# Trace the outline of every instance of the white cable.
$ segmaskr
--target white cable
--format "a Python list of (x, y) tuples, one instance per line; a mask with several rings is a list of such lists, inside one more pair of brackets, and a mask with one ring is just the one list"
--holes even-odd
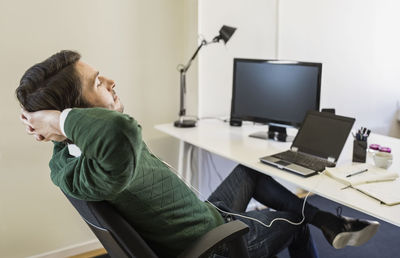
[[(305, 218), (304, 212), (306, 200), (311, 192), (309, 190), (305, 198), (304, 199), (302, 207), (302, 217), (301, 221), (297, 222), (294, 222), (289, 220), (285, 218), (276, 218), (271, 221), (268, 225), (257, 219), (239, 214), (230, 212), (224, 211), (219, 208), (212, 203), (207, 200), (205, 201), (207, 202), (217, 209), (219, 211), (229, 215), (236, 216), (252, 220), (259, 223), (264, 226), (268, 228), (272, 226), (272, 224), (276, 221), (284, 221), (290, 224), (295, 225), (300, 225), (304, 222)], [(316, 184), (314, 188), (316, 188), (320, 182), (322, 180), (320, 179), (319, 179)], [(197, 192), (201, 195), (201, 193), (196, 189), (192, 186), (196, 191)], [(324, 174), (324, 172), (322, 172), (318, 174)]]
[(255, 221), (266, 227), (271, 227), (274, 222), (279, 220), (284, 221), (290, 224), (295, 225), (301, 225), (304, 221), (305, 220), (304, 211), (306, 200), (307, 199), (309, 194), (310, 194), (310, 190), (304, 200), (302, 210), (302, 220), (298, 222), (293, 222), (287, 219), (283, 218), (276, 218), (272, 220), (269, 224), (266, 224), (261, 221), (257, 219), (239, 214), (227, 212), (222, 210), (207, 200), (206, 201), (218, 210), (226, 214), (240, 217)]
[[(302, 207), (302, 219), (298, 222), (294, 222), (289, 220), (285, 218), (275, 218), (268, 224), (266, 224), (259, 220), (254, 218), (239, 214), (226, 211), (223, 210), (219, 208), (205, 198), (199, 190), (195, 187), (189, 183), (182, 177), (177, 173), (176, 169), (166, 162), (160, 159), (158, 159), (170, 168), (189, 188), (194, 190), (200, 197), (205, 199), (206, 203), (207, 202), (219, 211), (228, 215), (236, 216), (254, 221), (268, 228), (272, 226), (272, 224), (276, 221), (284, 221), (290, 224), (295, 225), (300, 225), (304, 222), (305, 218), (304, 212), (306, 201), (311, 191), (309, 191), (304, 199)], [(320, 178), (317, 182), (313, 188), (314, 189), (317, 187), (322, 179)], [(326, 172), (319, 172), (320, 176)]]

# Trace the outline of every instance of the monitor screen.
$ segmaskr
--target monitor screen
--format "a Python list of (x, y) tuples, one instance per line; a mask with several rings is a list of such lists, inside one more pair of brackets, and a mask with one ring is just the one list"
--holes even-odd
[(308, 110), (319, 110), (322, 64), (318, 63), (292, 61), (274, 60), (240, 59), (236, 58), (234, 61), (233, 84), (231, 112), (231, 119), (237, 120), (241, 120), (280, 125), (299, 127), (301, 124)]

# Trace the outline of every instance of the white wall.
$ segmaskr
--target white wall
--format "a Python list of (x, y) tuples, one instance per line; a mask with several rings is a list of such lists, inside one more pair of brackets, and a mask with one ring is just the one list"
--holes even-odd
[[(152, 138), (147, 138), (147, 142), (152, 149), (154, 153), (174, 167), (178, 168), (178, 160), (176, 151), (179, 147), (176, 139), (155, 131), (152, 126), (156, 124), (167, 123), (178, 119), (179, 107), (179, 92), (180, 86), (178, 69), (176, 69), (178, 64), (186, 64), (197, 47), (197, 37), (198, 33), (197, 28), (198, 21), (197, 20), (198, 0), (179, 0), (182, 18), (176, 25), (181, 32), (180, 34), (174, 34), (169, 36), (171, 39), (176, 36), (175, 45), (169, 46), (170, 50), (165, 50), (181, 55), (177, 61), (175, 59), (168, 61), (168, 67), (163, 78), (159, 78), (153, 74), (145, 78), (152, 79), (158, 83), (167, 77), (172, 80), (166, 84), (162, 82), (161, 84), (166, 86), (164, 91), (154, 90), (156, 91), (147, 91), (160, 100), (152, 99), (152, 103), (155, 114), (148, 114), (154, 116), (153, 122), (147, 130), (153, 130)], [(186, 96), (186, 103), (187, 115), (191, 115), (196, 116), (198, 112), (198, 86), (197, 82), (198, 78), (197, 63), (196, 59), (192, 64), (186, 78), (187, 93)], [(158, 107), (158, 100), (167, 105), (168, 112), (164, 111), (164, 107)], [(156, 33), (164, 28), (154, 28)], [(157, 62), (157, 56), (155, 56), (154, 62)], [(159, 44), (164, 44), (162, 39)]]
[(217, 35), (220, 28), (225, 25), (237, 27), (237, 30), (225, 47), (222, 42), (204, 47), (199, 55), (199, 116), (229, 116), (231, 103), (232, 85), (233, 57), (266, 58), (275, 58), (276, 48), (276, 0), (252, 0), (251, 2), (239, 0), (203, 0), (199, 2), (198, 18), (199, 22), (199, 34), (208, 40), (210, 40)]
[[(199, 31), (208, 39), (215, 35), (223, 23), (239, 28), (225, 47), (216, 45), (209, 46), (200, 53), (199, 64), (199, 116), (222, 116), (229, 117), (232, 91), (232, 70), (234, 57), (243, 57), (264, 59), (273, 58), (322, 62), (323, 64), (321, 107), (335, 107), (338, 114), (357, 117), (356, 127), (364, 126), (372, 128), (374, 132), (400, 137), (400, 122), (396, 121), (396, 112), (400, 95), (400, 66), (397, 62), (400, 58), (400, 36), (396, 33), (400, 18), (398, 12), (400, 5), (396, 0), (329, 0), (325, 1), (315, 0), (278, 0), (258, 1), (202, 0), (199, 5)], [(216, 174), (210, 179), (206, 178), (216, 173), (213, 163), (217, 164), (216, 169), (222, 171), (232, 167), (231, 162), (214, 155), (216, 162), (212, 162), (205, 154), (200, 156), (201, 172), (207, 175), (200, 184), (205, 195), (213, 190), (215, 183), (220, 181)]]
[(400, 36), (397, 32), (400, 19), (398, 12), (400, 5), (399, 1), (389, 0), (333, 0), (329, 1), (309, 0), (296, 1), (292, 0), (280, 0), (279, 17), (279, 58), (286, 59), (319, 61), (323, 63), (321, 107), (335, 107), (338, 113), (356, 118), (356, 127), (366, 126), (379, 133), (400, 137), (400, 128), (396, 118), (397, 103), (400, 99), (400, 66), (398, 61), (400, 57)]
[[(276, 23), (278, 18), (276, 0), (254, 0), (250, 2), (239, 0), (203, 0), (199, 2), (198, 19), (199, 34), (208, 40), (217, 35), (223, 24), (238, 28), (225, 46), (222, 42), (218, 44), (209, 45), (203, 48), (199, 55), (199, 88), (198, 92), (199, 104), (198, 112), (200, 117), (229, 117), (231, 105), (233, 60), (234, 57), (257, 58), (276, 58), (277, 46), (277, 36)], [(221, 178), (225, 178), (237, 164), (222, 157), (208, 153), (204, 151), (200, 151), (198, 156), (199, 160), (198, 174), (199, 180), (199, 189), (205, 199), (221, 183)]]
[[(194, 53), (198, 46), (198, 40), (199, 36), (198, 31), (198, 0), (185, 0), (184, 3), (184, 17), (183, 21), (185, 38), (184, 40), (185, 44), (183, 48), (183, 59), (179, 62), (185, 66)], [(192, 63), (186, 75), (186, 85), (187, 89), (186, 94), (186, 107), (188, 116), (196, 116), (198, 113), (198, 59), (195, 59)], [(178, 70), (175, 75), (178, 76)], [(180, 85), (176, 85), (177, 87)]]
[(155, 0), (151, 1), (131, 0), (110, 1), (100, 0), (85, 0), (58, 1), (48, 0), (26, 1), (0, 0), (0, 7), (0, 70), (1, 76), (0, 99), (0, 241), (1, 257), (24, 257), (78, 244), (95, 238), (65, 198), (50, 180), (48, 164), (51, 154), (51, 143), (38, 143), (25, 134), (24, 128), (18, 118), (20, 108), (13, 93), (24, 71), (35, 63), (43, 60), (52, 54), (62, 49), (78, 50), (83, 56), (83, 60), (91, 64), (103, 73), (116, 81), (118, 93), (125, 105), (126, 111), (140, 121), (143, 127), (144, 137), (155, 151), (170, 162), (174, 163), (177, 151), (177, 142), (154, 130), (154, 124), (170, 122), (177, 118), (179, 90), (178, 74), (174, 67), (184, 59), (183, 50), (186, 46), (187, 32), (183, 24), (184, 18), (192, 21), (192, 17), (184, 17), (184, 13), (196, 6), (195, 1), (177, 0), (173, 1)]
[(397, 12), (400, 7), (400, 2), (393, 0), (329, 0), (325, 1), (315, 0), (281, 0), (255, 1), (203, 0), (199, 6), (199, 32), (209, 38), (215, 35), (222, 24), (229, 24), (239, 28), (226, 47), (214, 45), (208, 47), (200, 53), (199, 70), (199, 116), (229, 116), (232, 84), (232, 57), (244, 57), (265, 59), (275, 58), (323, 62), (321, 107), (335, 107), (340, 114), (356, 117), (356, 126), (364, 126), (372, 128), (375, 132), (400, 137), (400, 123), (396, 121), (396, 113), (400, 96), (400, 67), (398, 63), (400, 56), (400, 36), (396, 33), (400, 18)]

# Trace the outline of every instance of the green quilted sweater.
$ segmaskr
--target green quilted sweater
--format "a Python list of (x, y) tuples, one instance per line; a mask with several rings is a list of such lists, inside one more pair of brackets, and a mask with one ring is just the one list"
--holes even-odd
[(140, 127), (131, 116), (100, 108), (72, 109), (66, 119), (64, 129), (68, 139), (72, 140), (82, 151), (82, 156), (74, 157), (69, 154), (68, 147), (63, 143), (54, 143), (54, 150), (50, 165), (52, 181), (69, 195), (78, 199), (95, 201), (106, 200), (113, 204), (144, 238), (152, 245), (156, 252), (166, 257), (175, 257), (191, 243), (200, 236), (224, 222), (222, 217), (215, 208), (208, 204), (199, 200), (195, 195), (166, 165), (150, 152), (142, 140)]

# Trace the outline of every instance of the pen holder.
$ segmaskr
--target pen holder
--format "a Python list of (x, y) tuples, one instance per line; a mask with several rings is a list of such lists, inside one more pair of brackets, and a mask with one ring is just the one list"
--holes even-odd
[(352, 161), (355, 162), (359, 162), (364, 163), (366, 162), (367, 146), (367, 141), (355, 140), (353, 142), (353, 154)]

